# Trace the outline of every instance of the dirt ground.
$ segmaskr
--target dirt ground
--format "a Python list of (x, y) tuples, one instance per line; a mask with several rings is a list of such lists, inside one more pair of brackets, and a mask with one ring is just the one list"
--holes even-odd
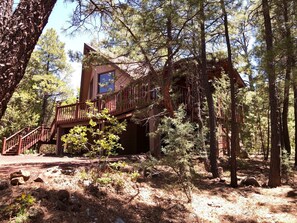
[[(94, 187), (83, 175), (87, 170), (91, 170), (91, 166), (98, 166), (97, 160), (90, 161), (84, 158), (56, 157), (29, 155), (10, 157), (0, 156), (0, 181), (9, 180), (9, 174), (20, 169), (29, 171), (31, 174), (30, 178), (24, 185), (12, 186), (0, 191), (0, 222), (84, 222), (112, 222), (116, 223), (141, 222), (235, 222), (247, 223), (252, 222), (278, 222), (297, 223), (297, 178), (296, 171), (287, 182), (284, 182), (283, 186), (276, 188), (242, 186), (236, 189), (229, 187), (229, 171), (224, 171), (224, 182), (217, 179), (211, 179), (210, 174), (205, 171), (203, 163), (197, 160), (195, 168), (197, 175), (194, 182), (192, 202), (188, 203), (186, 197), (177, 184), (173, 182), (177, 179), (170, 170), (161, 167), (155, 175), (148, 177), (140, 177), (136, 182), (132, 182), (128, 174), (124, 173), (119, 176), (125, 181), (119, 191), (114, 184), (102, 187)], [(258, 159), (248, 160), (239, 161), (238, 175), (241, 180), (246, 176), (254, 176), (262, 186), (267, 182), (268, 170), (268, 164)], [(27, 210), (30, 216), (23, 221), (13, 215), (13, 204), (22, 196), (29, 195), (34, 197), (34, 204)], [(127, 160), (132, 169), (134, 164), (144, 159), (135, 159), (131, 161), (129, 157), (122, 157), (116, 159)], [(40, 175), (44, 182), (34, 182), (34, 180)], [(221, 166), (227, 169), (226, 163), (221, 162)]]

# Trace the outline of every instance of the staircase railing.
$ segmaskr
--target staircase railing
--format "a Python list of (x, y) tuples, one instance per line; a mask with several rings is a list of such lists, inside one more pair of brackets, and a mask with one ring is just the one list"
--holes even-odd
[(25, 131), (30, 129), (27, 127), (24, 128), (18, 131), (9, 137), (8, 138), (4, 137), (3, 139), (2, 146), (2, 154), (6, 154), (9, 151), (13, 149), (18, 145), (20, 138), (24, 132), (27, 132)]
[(39, 126), (24, 136), (21, 137), (19, 141), (18, 148), (18, 154), (23, 153), (28, 149), (33, 146), (37, 143), (41, 141), (41, 142), (45, 142), (49, 140), (50, 138), (50, 128), (44, 127), (44, 125), (40, 126)]

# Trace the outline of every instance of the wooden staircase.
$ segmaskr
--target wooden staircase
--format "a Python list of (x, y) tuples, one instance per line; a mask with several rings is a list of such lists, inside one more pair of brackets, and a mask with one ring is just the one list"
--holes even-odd
[(24, 152), (29, 149), (38, 143), (42, 143), (46, 144), (53, 143), (53, 138), (55, 134), (55, 119), (51, 127), (46, 127), (43, 125), (37, 127), (31, 130), (30, 128), (24, 128), (7, 138), (4, 137), (2, 145), (2, 155), (18, 155), (22, 153), (26, 153)]

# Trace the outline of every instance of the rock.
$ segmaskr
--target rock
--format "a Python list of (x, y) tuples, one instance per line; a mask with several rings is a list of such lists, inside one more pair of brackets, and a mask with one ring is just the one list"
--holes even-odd
[(10, 179), (12, 180), (13, 178), (17, 178), (22, 177), (24, 181), (25, 181), (29, 180), (30, 176), (30, 172), (28, 171), (21, 170), (14, 172), (10, 174)]
[(251, 186), (260, 187), (260, 185), (258, 181), (257, 182), (256, 178), (252, 177), (247, 177), (243, 179), (240, 183), (241, 186)]
[(8, 181), (0, 180), (0, 190), (4, 190), (8, 188), (9, 186), (9, 182)]
[(290, 190), (287, 194), (287, 197), (297, 197), (297, 191), (293, 190), (291, 192)]
[(75, 173), (75, 169), (71, 168), (72, 167), (69, 167), (61, 169), (61, 173), (67, 175), (74, 175)]
[(39, 176), (33, 181), (36, 182), (44, 183), (44, 180)]
[(22, 177), (16, 177), (12, 179), (11, 180), (11, 185), (16, 186), (17, 185), (21, 185), (25, 184), (24, 178)]
[(57, 194), (59, 200), (65, 203), (68, 203), (70, 197), (70, 193), (66, 190), (59, 190)]

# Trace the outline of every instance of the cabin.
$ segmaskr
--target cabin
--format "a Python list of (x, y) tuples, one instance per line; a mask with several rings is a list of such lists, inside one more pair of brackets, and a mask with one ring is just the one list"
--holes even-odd
[[(63, 154), (64, 148), (61, 136), (68, 133), (70, 129), (77, 125), (89, 125), (88, 111), (89, 105), (85, 102), (89, 101), (98, 111), (107, 108), (111, 114), (119, 119), (127, 121), (127, 130), (120, 137), (120, 142), (126, 150), (120, 153), (127, 154), (135, 154), (144, 153), (149, 151), (153, 154), (157, 151), (160, 146), (160, 138), (156, 137), (151, 137), (147, 134), (156, 130), (160, 118), (156, 118), (145, 119), (148, 117), (152, 117), (160, 111), (160, 107), (151, 105), (155, 103), (158, 98), (159, 88), (158, 83), (145, 68), (137, 71), (135, 63), (129, 67), (130, 63), (116, 61), (103, 57), (102, 61), (99, 61), (97, 65), (89, 65), (83, 64), (81, 77), (80, 94), (77, 102), (69, 105), (57, 105), (54, 119), (50, 127), (42, 125), (32, 129), (27, 128), (22, 129), (11, 136), (3, 139), (2, 155), (17, 155), (24, 152), (38, 143), (50, 143), (56, 145), (56, 153), (59, 155)], [(174, 103), (176, 107), (182, 103), (186, 105), (187, 112), (192, 121), (195, 121), (196, 114), (195, 105), (202, 97), (201, 92), (194, 92), (194, 88), (193, 81), (187, 79), (187, 75), (182, 75), (182, 73), (189, 72), (184, 69), (199, 70), (199, 66), (194, 64), (192, 58), (187, 58), (174, 63), (174, 69), (179, 75), (173, 78), (174, 87), (172, 86), (177, 96)], [(214, 61), (207, 62), (207, 73), (210, 81), (220, 77), (222, 73), (230, 71), (226, 61)], [(236, 70), (231, 70), (238, 87), (244, 87), (245, 84)], [(228, 146), (228, 134), (219, 140), (219, 148), (223, 148)], [(85, 43), (83, 52), (86, 57), (96, 50)], [(135, 117), (145, 121), (141, 121), (137, 123), (133, 121)], [(219, 126), (220, 131), (224, 131), (224, 126)], [(223, 116), (218, 110), (219, 119)]]

